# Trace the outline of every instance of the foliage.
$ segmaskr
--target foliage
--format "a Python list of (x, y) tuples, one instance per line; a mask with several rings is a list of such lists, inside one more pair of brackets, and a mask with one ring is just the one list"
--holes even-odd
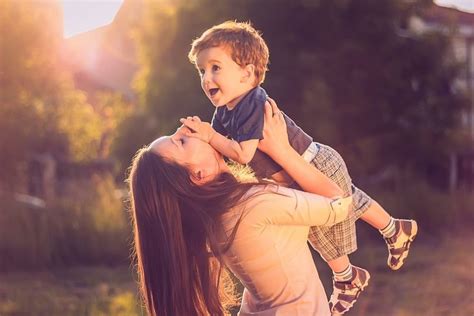
[(59, 132), (63, 135), (65, 135), (69, 145), (69, 158), (73, 161), (80, 162), (109, 158), (112, 144), (117, 134), (117, 127), (129, 114), (131, 110), (131, 104), (125, 100), (121, 94), (103, 91), (100, 91), (88, 96), (83, 92), (76, 90), (72, 94), (64, 96), (63, 104), (58, 108)]
[(58, 128), (57, 132), (64, 136), (68, 144), (68, 152), (71, 158), (78, 161), (90, 160), (96, 158), (99, 146), (98, 141), (101, 135), (101, 119), (95, 114), (91, 105), (87, 103), (87, 98), (85, 94), (75, 90), (74, 92), (63, 96), (62, 104), (58, 107), (56, 111)]

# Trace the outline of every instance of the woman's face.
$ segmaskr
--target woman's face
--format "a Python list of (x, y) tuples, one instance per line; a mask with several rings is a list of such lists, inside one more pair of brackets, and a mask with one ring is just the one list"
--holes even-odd
[(217, 175), (222, 172), (227, 171), (227, 166), (221, 154), (207, 143), (196, 138), (186, 136), (186, 128), (181, 127), (175, 134), (168, 136), (164, 136), (157, 139), (150, 145), (150, 149), (154, 152), (171, 161), (173, 161), (187, 168), (191, 173), (195, 182), (200, 183), (204, 183), (211, 180)]

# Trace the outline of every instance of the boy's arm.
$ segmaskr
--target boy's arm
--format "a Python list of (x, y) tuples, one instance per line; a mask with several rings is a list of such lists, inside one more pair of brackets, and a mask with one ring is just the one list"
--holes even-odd
[(210, 139), (209, 144), (222, 154), (227, 157), (241, 164), (245, 164), (249, 163), (252, 159), (257, 149), (258, 144), (259, 140), (255, 139), (244, 141), (239, 143), (234, 140), (229, 139), (222, 135), (216, 132)]
[(260, 142), (258, 148), (270, 156), (274, 160), (288, 173), (290, 177), (294, 179), (304, 191), (314, 193), (328, 197), (342, 196), (343, 192), (339, 186), (328, 177), (305, 161), (302, 156), (297, 153), (289, 144), (285, 121), (282, 114), (276, 105), (274, 101), (270, 99), (270, 103), (265, 103), (264, 138)]
[(179, 121), (195, 132), (186, 134), (189, 136), (198, 138), (208, 143), (223, 155), (241, 164), (246, 164), (251, 161), (257, 149), (259, 139), (254, 139), (240, 142), (240, 143), (226, 137), (215, 131), (208, 122), (203, 122), (196, 116), (193, 117), (183, 118)]

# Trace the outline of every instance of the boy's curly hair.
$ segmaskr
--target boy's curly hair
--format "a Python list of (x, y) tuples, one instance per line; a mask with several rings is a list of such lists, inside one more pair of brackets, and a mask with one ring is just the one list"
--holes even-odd
[(252, 27), (249, 22), (226, 21), (226, 22), (214, 26), (207, 30), (198, 38), (193, 41), (188, 57), (191, 63), (196, 64), (197, 55), (203, 50), (213, 47), (223, 46), (230, 50), (231, 57), (239, 66), (243, 67), (249, 64), (253, 64), (255, 68), (256, 85), (260, 84), (264, 81), (269, 61), (269, 51), (267, 46), (260, 33)]

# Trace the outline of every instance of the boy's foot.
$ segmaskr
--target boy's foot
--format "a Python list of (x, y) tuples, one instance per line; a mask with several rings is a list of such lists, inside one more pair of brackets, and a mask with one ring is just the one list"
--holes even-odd
[(393, 270), (398, 270), (403, 264), (408, 255), (411, 243), (412, 243), (416, 236), (418, 231), (417, 222), (413, 220), (407, 220), (395, 219), (395, 235), (389, 238), (384, 238), (386, 242), (388, 249), (389, 253), (387, 263), (389, 267)]
[(333, 280), (333, 292), (330, 299), (329, 304), (330, 311), (332, 316), (338, 315), (342, 315), (350, 309), (354, 305), (358, 298), (360, 294), (366, 287), (370, 278), (370, 275), (368, 271), (364, 269), (358, 267), (352, 266), (352, 272), (353, 276), (352, 279), (346, 282), (341, 282)]

